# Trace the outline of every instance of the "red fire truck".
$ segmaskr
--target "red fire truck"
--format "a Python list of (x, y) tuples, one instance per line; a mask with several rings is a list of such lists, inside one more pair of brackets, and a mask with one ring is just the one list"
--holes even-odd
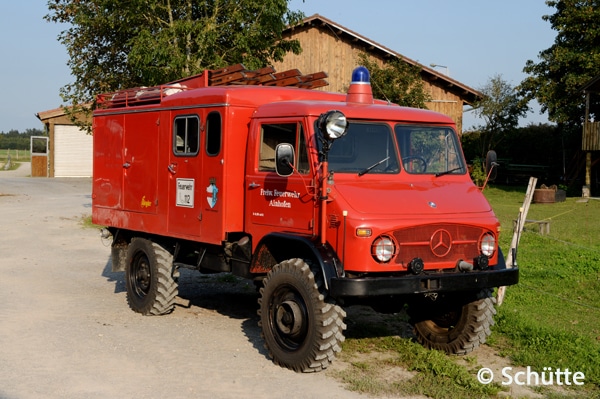
[(367, 304), (382, 312), (408, 311), (418, 340), (425, 346), (457, 354), (468, 353), (486, 340), (495, 315), (493, 289), (518, 283), (518, 267), (507, 267), (498, 244), (500, 225), (486, 199), (470, 179), (452, 119), (434, 112), (402, 107), (373, 99), (367, 70), (361, 66), (354, 71), (348, 93), (340, 94), (306, 89), (324, 85), (326, 74), (303, 75), (294, 70), (276, 74), (271, 68), (249, 72), (239, 65), (155, 87), (130, 89), (99, 96), (93, 120), (94, 143), (93, 222), (105, 226), (104, 235), (112, 237), (112, 270), (125, 272), (127, 300), (132, 310), (147, 315), (160, 315), (173, 311), (180, 267), (191, 268), (203, 273), (226, 272), (256, 281), (259, 288), (258, 311), (264, 340), (274, 363), (298, 371), (319, 371), (331, 364), (344, 339), (344, 306)]

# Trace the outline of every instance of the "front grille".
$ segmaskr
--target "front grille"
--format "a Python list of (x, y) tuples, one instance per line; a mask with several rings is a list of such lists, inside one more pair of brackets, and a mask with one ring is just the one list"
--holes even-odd
[(436, 264), (445, 267), (453, 265), (460, 259), (470, 261), (479, 255), (478, 242), (485, 230), (478, 227), (450, 224), (435, 224), (401, 229), (394, 231), (393, 235), (399, 246), (398, 254), (395, 259), (396, 264), (402, 264), (406, 267), (410, 261), (416, 257), (421, 258), (425, 264), (426, 269), (436, 268)]

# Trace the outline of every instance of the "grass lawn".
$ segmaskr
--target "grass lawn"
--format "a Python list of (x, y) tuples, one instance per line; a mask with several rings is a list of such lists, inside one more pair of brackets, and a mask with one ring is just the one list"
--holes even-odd
[(0, 149), (0, 173), (4, 170), (9, 154), (11, 158), (11, 164), (9, 170), (14, 170), (18, 168), (21, 162), (30, 162), (31, 158), (29, 150), (19, 150), (11, 149), (13, 150)]
[[(542, 370), (545, 366), (584, 372), (586, 379), (586, 392), (592, 397), (600, 397), (600, 199), (580, 203), (579, 198), (568, 198), (565, 202), (550, 204), (531, 204), (527, 219), (549, 220), (551, 224), (549, 235), (539, 235), (535, 225), (526, 225), (526, 229), (522, 236), (517, 258), (521, 273), (519, 285), (508, 288), (504, 304), (498, 308), (495, 331), (491, 342), (517, 364)], [(507, 190), (501, 187), (486, 189), (485, 194), (501, 222), (504, 234), (501, 238), (502, 248), (508, 248), (512, 235), (512, 224), (524, 199), (524, 190)]]
[(5, 149), (0, 149), (0, 163), (4, 164), (6, 161), (9, 154), (12, 162), (28, 162), (31, 160), (30, 151), (28, 150), (17, 150), (13, 149), (9, 150)]

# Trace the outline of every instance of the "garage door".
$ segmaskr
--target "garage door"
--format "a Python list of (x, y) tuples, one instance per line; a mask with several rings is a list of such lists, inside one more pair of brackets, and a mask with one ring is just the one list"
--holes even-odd
[(88, 177), (92, 176), (93, 137), (75, 126), (69, 125), (55, 125), (54, 134), (54, 177)]

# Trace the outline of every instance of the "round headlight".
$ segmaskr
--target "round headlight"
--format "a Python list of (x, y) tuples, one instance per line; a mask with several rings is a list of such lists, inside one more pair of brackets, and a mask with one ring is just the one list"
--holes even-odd
[(325, 114), (321, 115), (321, 122), (320, 127), (322, 131), (326, 136), (329, 140), (334, 140), (341, 137), (345, 135), (347, 131), (348, 125), (347, 119), (343, 113), (339, 111), (330, 111)]
[(496, 247), (496, 241), (493, 235), (489, 233), (483, 235), (480, 241), (480, 249), (481, 253), (489, 257), (490, 257), (494, 254)]
[(382, 263), (385, 263), (390, 261), (395, 253), (395, 245), (393, 241), (390, 237), (386, 236), (380, 236), (373, 242), (372, 247), (372, 255), (375, 260)]

